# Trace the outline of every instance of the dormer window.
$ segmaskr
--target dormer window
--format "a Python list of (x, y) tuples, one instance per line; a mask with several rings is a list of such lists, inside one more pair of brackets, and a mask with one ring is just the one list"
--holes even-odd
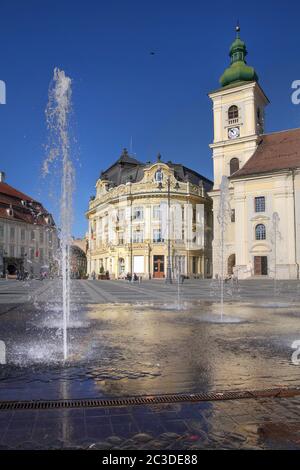
[(155, 181), (158, 182), (158, 183), (163, 181), (163, 173), (161, 169), (160, 169), (156, 171), (155, 176)]
[(238, 119), (239, 115), (238, 107), (235, 105), (233, 105), (229, 107), (228, 112), (228, 119), (230, 120), (234, 119)]
[(8, 215), (8, 216), (13, 217), (14, 216), (14, 212), (12, 208), (13, 207), (10, 207), (6, 209), (6, 211)]

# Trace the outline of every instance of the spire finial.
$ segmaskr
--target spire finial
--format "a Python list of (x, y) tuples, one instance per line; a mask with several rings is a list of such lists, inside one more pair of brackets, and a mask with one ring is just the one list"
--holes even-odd
[(221, 77), (220, 82), (223, 87), (235, 82), (248, 81), (258, 81), (258, 77), (253, 67), (248, 66), (245, 59), (247, 52), (245, 42), (241, 40), (240, 35), (240, 28), (239, 21), (237, 21), (235, 29), (236, 31), (236, 37), (231, 45), (229, 53), (231, 64), (225, 71)]

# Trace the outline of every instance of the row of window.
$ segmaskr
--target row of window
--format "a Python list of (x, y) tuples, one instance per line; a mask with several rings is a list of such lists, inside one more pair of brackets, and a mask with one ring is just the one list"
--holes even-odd
[[(33, 260), (38, 259), (42, 262), (45, 258), (45, 253), (43, 248), (36, 249), (31, 247), (28, 251), (24, 246), (17, 247), (14, 245), (10, 245), (9, 244), (7, 252), (4, 248), (3, 245), (0, 245), (0, 256), (3, 257), (18, 257), (25, 258), (25, 256), (28, 260), (35, 261)], [(53, 251), (49, 250), (48, 255), (49, 259), (53, 258), (52, 257), (52, 252)]]
[[(133, 243), (143, 243), (144, 241), (144, 232), (145, 231), (142, 230), (138, 231), (133, 231), (132, 235), (132, 239)], [(164, 242), (164, 238), (162, 236), (161, 230), (159, 229), (154, 229), (153, 232), (153, 242), (156, 243)], [(125, 241), (123, 233), (119, 233), (118, 238), (118, 244), (122, 245)]]
[[(132, 235), (132, 239), (133, 243), (143, 243), (144, 241), (144, 232), (145, 231), (142, 230), (138, 231), (133, 231)], [(161, 231), (160, 229), (154, 229), (153, 232), (153, 243), (162, 243), (165, 241)], [(119, 233), (118, 242), (120, 244), (124, 244), (124, 235), (123, 233)], [(192, 239), (192, 242), (196, 242), (197, 238), (196, 234)], [(183, 233), (183, 238), (184, 236), (184, 231)]]
[[(11, 242), (15, 241), (17, 232), (15, 227), (10, 227), (9, 230), (9, 238)], [(20, 233), (20, 240), (24, 242), (25, 242), (26, 238), (26, 230), (21, 228)], [(39, 241), (40, 243), (44, 243), (45, 235), (43, 231), (39, 231)], [(0, 239), (4, 239), (4, 225), (0, 223)], [(35, 242), (36, 238), (36, 234), (34, 230), (30, 231), (30, 240)], [(52, 232), (49, 232), (48, 239), (51, 244), (52, 241)]]
[[(259, 196), (261, 197), (255, 197), (254, 200), (255, 208), (255, 212), (265, 212), (265, 197), (263, 196)], [(235, 211), (233, 208), (231, 211), (231, 222), (235, 222)]]
[[(133, 221), (143, 221), (144, 219), (144, 208), (141, 206), (136, 206), (132, 208), (132, 217)], [(153, 219), (158, 220), (160, 220), (162, 216), (162, 212), (161, 205), (155, 205), (152, 207), (152, 211)], [(121, 223), (125, 220), (125, 211), (126, 210), (122, 209), (118, 211), (117, 220), (117, 221)], [(196, 207), (192, 207), (193, 212), (192, 215), (193, 223), (197, 222), (196, 221), (197, 213)], [(108, 222), (103, 219), (105, 218), (101, 219), (99, 220), (103, 222), (99, 224), (102, 225), (103, 229), (108, 229)], [(182, 217), (184, 220), (184, 207), (182, 207)], [(95, 223), (94, 221), (94, 226), (92, 226), (92, 230), (95, 231)]]
[[(142, 230), (134, 230), (132, 233), (132, 242), (135, 243), (143, 243), (144, 241), (144, 231)], [(165, 240), (161, 231), (161, 229), (154, 229), (153, 232), (153, 237), (152, 239), (153, 243), (163, 243)], [(125, 244), (125, 234), (121, 231), (118, 235), (118, 244), (121, 245)], [(106, 236), (101, 240), (105, 244), (109, 242), (109, 238), (110, 237)], [(192, 243), (196, 243), (197, 239), (197, 235), (194, 235), (191, 239)], [(184, 229), (182, 232), (182, 241), (184, 238)]]

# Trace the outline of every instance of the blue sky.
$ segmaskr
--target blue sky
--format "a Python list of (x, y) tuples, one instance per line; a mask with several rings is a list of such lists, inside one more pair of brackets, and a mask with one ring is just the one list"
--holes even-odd
[(211, 104), (206, 93), (218, 87), (218, 78), (229, 63), (228, 50), (234, 36), (234, 27), (238, 17), (241, 25), (241, 38), (247, 43), (249, 64), (254, 66), (260, 78), (260, 82), (271, 102), (266, 114), (266, 131), (272, 131), (300, 126), (300, 107), (291, 103), (291, 82), (300, 78), (300, 42), (299, 27), (300, 5), (297, 1), (274, 2), (253, 0), (249, 2), (223, 1), (201, 2), (197, 0), (112, 0), (108, 1), (26, 0), (1, 0), (0, 57), (0, 78), (7, 84), (7, 104), (0, 107), (0, 169), (7, 173), (7, 182), (41, 201), (56, 214), (56, 209), (49, 195), (48, 183), (43, 181), (40, 176), (47, 135), (44, 115), (49, 83), (56, 65), (73, 78), (74, 130), (77, 143), (75, 148), (77, 180), (75, 203), (74, 235), (82, 236), (86, 229), (85, 211), (99, 173), (119, 157), (123, 147), (130, 148), (131, 137), (135, 156), (142, 161), (154, 160), (159, 151), (165, 161), (181, 162), (212, 179), (212, 161), (208, 145), (212, 139), (212, 123)]

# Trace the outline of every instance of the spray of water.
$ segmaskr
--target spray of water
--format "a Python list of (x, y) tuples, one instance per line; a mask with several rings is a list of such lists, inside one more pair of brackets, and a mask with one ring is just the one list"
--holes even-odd
[(221, 321), (223, 321), (224, 309), (224, 292), (225, 270), (225, 237), (226, 227), (228, 223), (231, 210), (229, 200), (229, 191), (228, 178), (225, 176), (223, 176), (221, 181), (220, 190), (220, 196), (219, 209), (217, 218), (220, 228), (220, 285), (220, 295), (221, 317)]
[(274, 296), (275, 297), (277, 293), (277, 245), (278, 239), (282, 238), (281, 237), (278, 229), (279, 221), (280, 221), (279, 214), (275, 211), (272, 215), (272, 222), (273, 234), (272, 241), (274, 249), (274, 282), (273, 286)]
[(61, 252), (60, 261), (60, 269), (62, 278), (63, 344), (64, 361), (68, 356), (67, 328), (70, 317), (70, 253), (72, 218), (72, 204), (74, 185), (74, 169), (70, 153), (69, 126), (69, 119), (71, 108), (71, 97), (72, 93), (71, 84), (71, 79), (65, 75), (64, 71), (55, 68), (53, 79), (50, 85), (46, 115), (47, 125), (50, 137), (50, 141), (48, 156), (45, 161), (43, 167), (43, 171), (44, 175), (48, 174), (52, 163), (59, 163), (61, 178), (60, 211), (60, 225), (61, 229), (60, 238), (60, 248)]

